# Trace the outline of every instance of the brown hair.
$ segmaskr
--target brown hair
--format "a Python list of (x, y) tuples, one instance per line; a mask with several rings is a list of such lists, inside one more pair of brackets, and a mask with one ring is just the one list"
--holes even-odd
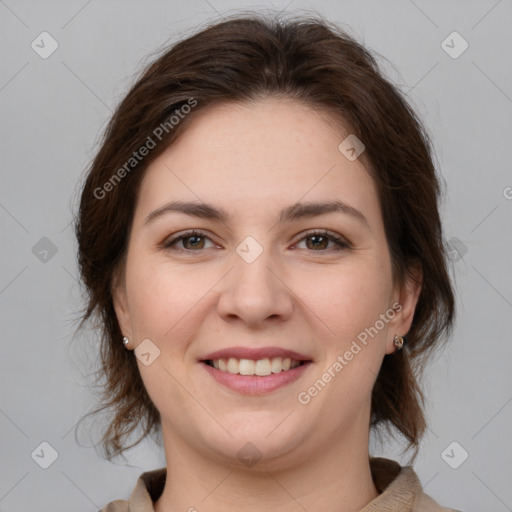
[[(145, 390), (133, 352), (125, 350), (113, 305), (112, 290), (114, 279), (124, 260), (140, 182), (147, 166), (175, 140), (198, 111), (214, 103), (231, 101), (245, 102), (272, 95), (300, 100), (338, 120), (365, 144), (364, 161), (376, 184), (391, 257), (394, 282), (402, 284), (413, 263), (421, 263), (422, 287), (411, 327), (405, 338), (404, 349), (385, 356), (372, 393), (370, 428), (385, 427), (392, 435), (394, 426), (417, 454), (419, 441), (425, 430), (424, 397), (417, 380), (431, 351), (451, 334), (455, 310), (454, 295), (447, 265), (448, 261), (439, 213), (440, 186), (434, 164), (431, 142), (419, 119), (400, 91), (383, 76), (372, 53), (340, 28), (317, 16), (286, 20), (252, 14), (236, 16), (214, 24), (164, 50), (163, 54), (147, 67), (117, 108), (104, 133), (100, 148), (87, 172), (75, 225), (80, 275), (89, 299), (79, 326), (92, 317), (99, 319), (101, 330), (99, 381), (102, 388), (102, 403), (92, 414), (111, 409), (114, 415), (102, 437), (102, 445), (109, 460), (158, 430), (161, 416)], [(159, 143), (128, 170), (126, 163), (162, 125)], [(126, 447), (126, 439), (139, 428), (140, 435), (136, 441)], [(180, 121), (173, 125), (168, 119), (181, 112)], [(189, 114), (183, 107), (196, 102)]]

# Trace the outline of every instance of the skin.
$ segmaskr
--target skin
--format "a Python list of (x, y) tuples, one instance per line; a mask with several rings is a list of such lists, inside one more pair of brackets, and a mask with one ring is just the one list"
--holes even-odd
[[(161, 417), (168, 476), (162, 496), (155, 504), (156, 512), (196, 509), (200, 511), (313, 511), (358, 511), (378, 495), (371, 477), (368, 452), (371, 391), (384, 356), (394, 351), (393, 336), (408, 333), (421, 286), (410, 280), (401, 289), (393, 284), (390, 257), (375, 184), (359, 158), (351, 163), (337, 148), (349, 133), (304, 103), (289, 99), (266, 98), (253, 103), (216, 105), (199, 112), (183, 135), (150, 165), (141, 184), (124, 268), (114, 290), (115, 309), (123, 334), (129, 338), (131, 351), (148, 338), (161, 352), (148, 367), (137, 360), (144, 384)], [(235, 346), (288, 348), (309, 356), (314, 361), (299, 380), (264, 395), (245, 396), (217, 383), (197, 360), (213, 350)], [(403, 307), (306, 406), (297, 400), (298, 393), (308, 390), (365, 329), (373, 325), (396, 301)], [(362, 211), (369, 225), (338, 211), (280, 224), (275, 221), (280, 210), (296, 202), (325, 201), (338, 199)], [(145, 225), (147, 215), (172, 200), (206, 202), (226, 210), (231, 218), (224, 223), (172, 211)], [(260, 256), (249, 265), (234, 249), (249, 235), (264, 249)], [(335, 241), (311, 238), (310, 229), (326, 229), (348, 240), (352, 248), (336, 251)], [(243, 464), (236, 453), (250, 441), (263, 456), (252, 468)], [(204, 238), (183, 240), (166, 249), (159, 245), (191, 228), (206, 232)]]

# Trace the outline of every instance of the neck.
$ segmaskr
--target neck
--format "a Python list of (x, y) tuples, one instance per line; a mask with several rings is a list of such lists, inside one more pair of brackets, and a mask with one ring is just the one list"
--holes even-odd
[(244, 510), (244, 512), (262, 512), (279, 510), (285, 512), (295, 512), (301, 508), (310, 511), (321, 510), (325, 512), (358, 512), (379, 495), (371, 476), (368, 449), (368, 434), (355, 442), (352, 435), (333, 443), (324, 443), (324, 450), (306, 458), (301, 462), (258, 469), (260, 462), (248, 470), (232, 465), (222, 464), (191, 447), (166, 434), (163, 429), (164, 439), (170, 441), (164, 445), (173, 452), (167, 454), (167, 477), (164, 491), (155, 504), (155, 512), (173, 512), (177, 510), (220, 512)]

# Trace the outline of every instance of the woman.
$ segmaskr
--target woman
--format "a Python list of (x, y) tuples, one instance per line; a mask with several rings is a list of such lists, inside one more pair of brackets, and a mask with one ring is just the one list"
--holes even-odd
[[(97, 315), (103, 328), (101, 351), (105, 407), (115, 413), (102, 441), (109, 460), (154, 432), (162, 434), (167, 466), (141, 475), (129, 499), (113, 501), (102, 510), (139, 512), (264, 510), (446, 511), (424, 492), (413, 468), (369, 453), (369, 430), (395, 429), (415, 452), (426, 427), (418, 375), (429, 354), (450, 336), (455, 310), (438, 207), (440, 189), (427, 134), (404, 98), (381, 74), (371, 53), (344, 32), (323, 20), (307, 18), (287, 22), (244, 15), (216, 23), (171, 47), (147, 68), (115, 112), (84, 184), (76, 225), (80, 271), (90, 299), (81, 324)], [(130, 445), (127, 440), (136, 431), (141, 435)]]

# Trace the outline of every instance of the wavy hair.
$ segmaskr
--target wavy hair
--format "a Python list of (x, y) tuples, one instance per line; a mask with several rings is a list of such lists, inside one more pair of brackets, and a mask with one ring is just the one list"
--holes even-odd
[[(419, 442), (426, 428), (424, 398), (418, 379), (431, 352), (446, 341), (451, 333), (455, 312), (454, 292), (448, 269), (448, 258), (439, 212), (440, 180), (435, 168), (432, 144), (426, 130), (400, 90), (384, 77), (373, 54), (345, 31), (316, 15), (285, 20), (253, 14), (239, 15), (214, 23), (164, 49), (145, 68), (117, 107), (104, 132), (99, 149), (86, 173), (74, 226), (78, 245), (79, 273), (88, 298), (78, 329), (95, 317), (100, 329), (100, 365), (96, 381), (102, 389), (101, 405), (89, 415), (108, 409), (114, 415), (103, 433), (101, 444), (109, 460), (138, 443), (147, 435), (159, 430), (160, 416), (145, 389), (133, 353), (125, 350), (113, 305), (112, 287), (126, 255), (128, 238), (140, 183), (149, 164), (185, 130), (195, 114), (210, 105), (221, 102), (246, 102), (269, 96), (286, 97), (304, 102), (341, 123), (365, 143), (364, 162), (376, 185), (391, 257), (394, 283), (403, 284), (413, 265), (419, 263), (422, 270), (422, 286), (411, 327), (406, 336), (404, 349), (385, 356), (372, 392), (370, 429), (385, 427), (391, 435), (397, 431), (407, 440), (407, 449), (415, 448), (413, 461), (417, 454)], [(97, 198), (115, 172), (121, 169), (158, 126), (168, 126), (154, 149), (110, 187), (107, 198)], [(172, 129), (168, 127), (171, 116), (176, 115), (194, 98), (197, 103), (191, 112)], [(127, 446), (128, 437), (138, 432), (140, 437)]]

